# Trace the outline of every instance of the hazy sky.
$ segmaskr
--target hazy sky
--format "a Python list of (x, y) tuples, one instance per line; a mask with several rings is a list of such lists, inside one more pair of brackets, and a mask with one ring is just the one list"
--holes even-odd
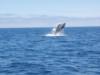
[(50, 15), (65, 16), (74, 16), (78, 17), (76, 16), (89, 17), (87, 16), (92, 17), (97, 17), (99, 16), (100, 18), (100, 0), (0, 0), (0, 14), (9, 13), (14, 14), (31, 15), (29, 14), (38, 15)]
[[(80, 18), (85, 17), (85, 18), (89, 17), (93, 17), (91, 18), (96, 17), (94, 18), (98, 17), (96, 18), (100, 17), (100, 0), (0, 0), (0, 17), (2, 16), (6, 17), (5, 16), (11, 15), (15, 15), (19, 16), (18, 15), (26, 17), (29, 16), (38, 16), (42, 15), (43, 18), (43, 15), (50, 16), (58, 16), (62, 17), (60, 16), (67, 17), (82, 17)], [(0, 27), (1, 25), (2, 20), (0, 23)], [(3, 19), (1, 18), (0, 18), (1, 20)]]

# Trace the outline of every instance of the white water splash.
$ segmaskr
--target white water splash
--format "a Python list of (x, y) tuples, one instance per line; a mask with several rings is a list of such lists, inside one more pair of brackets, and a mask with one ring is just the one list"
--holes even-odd
[(49, 37), (58, 36), (65, 36), (65, 34), (60, 32), (55, 34), (53, 33), (49, 33), (44, 36), (51, 36)]

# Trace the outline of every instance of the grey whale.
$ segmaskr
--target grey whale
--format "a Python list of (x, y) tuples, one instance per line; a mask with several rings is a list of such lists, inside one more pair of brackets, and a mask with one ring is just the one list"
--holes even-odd
[(53, 27), (52, 31), (48, 34), (45, 35), (47, 36), (64, 36), (64, 32), (63, 31), (65, 27), (66, 23), (61, 23), (59, 24), (58, 24), (54, 27)]
[(52, 29), (52, 34), (56, 34), (62, 32), (65, 27), (66, 23), (61, 23), (63, 24), (58, 24), (57, 26)]

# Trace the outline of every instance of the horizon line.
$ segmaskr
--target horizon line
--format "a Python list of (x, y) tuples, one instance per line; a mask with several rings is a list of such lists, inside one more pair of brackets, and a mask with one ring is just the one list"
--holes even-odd
[(0, 18), (3, 17), (21, 17), (26, 18), (39, 17), (57, 17), (70, 18), (100, 18), (100, 16), (74, 16), (62, 15), (50, 15), (40, 14), (42, 15), (38, 14), (23, 14), (25, 15), (20, 14), (16, 14), (6, 13), (0, 13)]

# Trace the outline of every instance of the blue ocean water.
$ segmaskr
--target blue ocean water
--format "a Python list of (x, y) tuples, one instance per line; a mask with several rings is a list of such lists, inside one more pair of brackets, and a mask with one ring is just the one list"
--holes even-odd
[(43, 35), (47, 34), (51, 29), (49, 28), (18, 28), (12, 29), (8, 28), (4, 29), (0, 29), (0, 75), (100, 75), (100, 27), (86, 27), (82, 28), (81, 27), (77, 28), (66, 28), (65, 31), (66, 36), (58, 37), (47, 37)]

